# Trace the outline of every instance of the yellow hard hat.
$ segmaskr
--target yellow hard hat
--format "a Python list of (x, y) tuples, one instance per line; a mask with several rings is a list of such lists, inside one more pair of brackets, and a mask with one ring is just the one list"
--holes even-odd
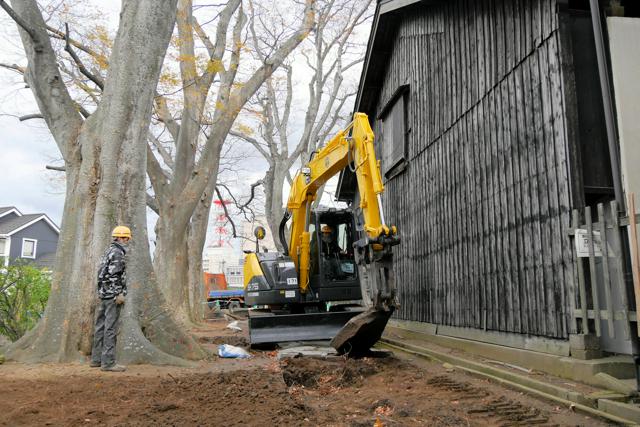
[(329, 225), (324, 225), (321, 230), (323, 234), (324, 233), (332, 233), (333, 230), (332, 229)]
[(113, 229), (112, 233), (112, 237), (116, 238), (118, 237), (127, 238), (131, 238), (131, 232), (129, 228), (125, 226), (117, 226)]

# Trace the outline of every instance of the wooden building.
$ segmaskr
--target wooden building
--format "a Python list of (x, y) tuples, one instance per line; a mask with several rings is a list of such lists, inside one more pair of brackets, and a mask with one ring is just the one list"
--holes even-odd
[[(607, 115), (612, 107), (606, 101), (599, 71), (598, 44), (588, 1), (536, 0), (459, 0), (441, 1), (379, 0), (354, 111), (367, 112), (372, 124), (385, 180), (384, 206), (387, 222), (397, 225), (403, 241), (395, 252), (400, 304), (396, 319), (436, 326), (450, 335), (506, 343), (523, 334), (541, 343), (537, 348), (556, 348), (568, 355), (569, 334), (593, 333), (599, 318), (586, 314), (585, 324), (576, 313), (581, 301), (578, 291), (578, 266), (588, 268), (584, 260), (576, 258), (571, 210), (594, 206), (593, 223), (597, 222), (596, 203), (623, 200), (618, 151), (612, 157)], [(338, 199), (354, 199), (354, 175), (344, 173), (339, 182)], [(615, 2), (621, 13), (601, 1), (603, 23), (605, 12), (639, 16), (633, 2)], [(595, 311), (590, 294), (583, 308)], [(621, 278), (623, 294), (633, 285)]]

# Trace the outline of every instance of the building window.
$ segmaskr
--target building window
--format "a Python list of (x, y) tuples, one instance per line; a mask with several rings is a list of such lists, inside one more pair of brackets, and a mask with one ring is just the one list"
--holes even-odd
[(381, 121), (381, 134), (379, 140), (381, 145), (382, 157), (382, 170), (385, 176), (389, 178), (403, 171), (406, 165), (407, 153), (407, 140), (406, 136), (408, 132), (407, 123), (407, 115), (408, 85), (403, 85), (397, 89), (395, 93), (385, 105), (378, 117)]
[(0, 257), (8, 256), (8, 243), (6, 238), (0, 238)]
[(21, 257), (25, 258), (29, 258), (36, 259), (37, 240), (32, 239), (28, 239), (24, 238), (22, 244), (22, 252)]

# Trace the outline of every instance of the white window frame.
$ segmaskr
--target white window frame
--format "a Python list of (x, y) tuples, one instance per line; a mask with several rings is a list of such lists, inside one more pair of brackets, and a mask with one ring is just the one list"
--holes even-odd
[(8, 256), (9, 242), (10, 242), (9, 238), (5, 237), (0, 237), (0, 241), (4, 240), (5, 243), (4, 248), (4, 252), (0, 253), (0, 257)]
[(10, 255), (11, 247), (11, 237), (1, 237), (5, 239), (6, 239), (5, 248), (5, 252), (4, 254), (0, 254), (0, 263), (2, 260), (3, 257), (4, 259), (4, 265), (6, 268), (9, 264)]
[[(21, 256), (23, 258), (32, 259), (36, 259), (37, 251), (37, 246), (38, 240), (36, 239), (24, 238), (22, 239)], [(24, 245), (26, 241), (30, 241), (34, 243), (33, 256), (25, 256), (24, 251)]]

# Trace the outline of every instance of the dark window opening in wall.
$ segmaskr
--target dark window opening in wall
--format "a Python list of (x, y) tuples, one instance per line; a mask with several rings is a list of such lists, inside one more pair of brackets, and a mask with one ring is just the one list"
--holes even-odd
[(578, 140), (576, 149), (579, 155), (581, 166), (583, 202), (585, 206), (595, 206), (599, 203), (605, 203), (614, 199), (613, 178), (610, 161), (603, 102), (598, 71), (598, 67), (592, 23), (589, 11), (579, 10), (570, 10), (570, 29), (575, 83), (577, 107)]
[(398, 88), (390, 99), (385, 105), (377, 119), (381, 120), (380, 133), (377, 137), (381, 148), (382, 166), (381, 166), (384, 176), (389, 179), (402, 172), (406, 168), (407, 158), (407, 135), (408, 131), (407, 122), (407, 113), (408, 85), (403, 85)]
[[(636, 0), (600, 0), (600, 6), (606, 15), (607, 16), (630, 17), (640, 17), (640, 1)], [(588, 11), (590, 10), (589, 0), (568, 0), (568, 9)]]

